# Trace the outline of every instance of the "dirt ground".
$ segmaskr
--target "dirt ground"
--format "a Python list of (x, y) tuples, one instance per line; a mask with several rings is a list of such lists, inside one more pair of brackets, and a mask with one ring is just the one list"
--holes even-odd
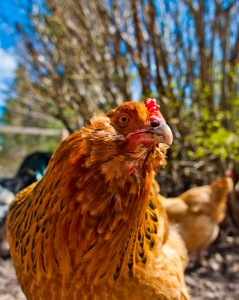
[[(186, 280), (191, 296), (191, 300), (239, 300), (239, 232), (230, 236), (220, 236), (210, 247), (204, 255), (207, 265), (203, 266), (198, 266), (196, 262), (196, 258), (194, 254), (190, 258), (190, 262), (186, 274)], [(25, 298), (17, 282), (11, 259), (0, 259), (0, 300), (24, 300)]]
[(237, 235), (224, 237), (222, 236), (215, 241), (208, 250), (205, 257), (206, 266), (197, 266), (195, 255), (191, 256), (189, 265), (186, 271), (186, 280), (188, 288), (189, 288), (192, 300), (207, 300), (211, 299), (216, 300), (239, 300), (239, 233), (235, 234)]

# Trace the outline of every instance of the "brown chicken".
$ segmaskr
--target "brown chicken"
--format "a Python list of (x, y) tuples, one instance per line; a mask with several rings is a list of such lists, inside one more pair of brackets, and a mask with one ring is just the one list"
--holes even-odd
[(154, 99), (147, 99), (146, 104), (128, 101), (105, 115), (99, 115), (92, 118), (89, 124), (63, 141), (53, 155), (43, 178), (19, 193), (10, 208), (7, 223), (7, 227), (11, 253), (18, 279), (24, 292), (28, 299), (44, 300), (77, 299), (138, 299), (188, 299), (183, 273), (186, 265), (187, 256), (184, 244), (174, 227), (169, 229), (165, 211), (150, 187), (153, 173), (157, 165), (164, 165), (167, 145), (172, 143), (172, 132), (165, 122)]
[[(188, 252), (199, 251), (208, 246), (215, 240), (219, 232), (219, 224), (223, 221), (226, 212), (227, 196), (233, 189), (233, 183), (230, 177), (225, 178), (221, 178), (214, 181), (209, 185), (198, 187), (194, 187), (190, 189), (176, 198), (165, 198), (160, 195), (161, 202), (163, 200), (163, 205), (167, 212), (170, 222), (179, 224), (179, 230), (185, 242)], [(198, 252), (198, 257), (200, 260), (200, 252)]]

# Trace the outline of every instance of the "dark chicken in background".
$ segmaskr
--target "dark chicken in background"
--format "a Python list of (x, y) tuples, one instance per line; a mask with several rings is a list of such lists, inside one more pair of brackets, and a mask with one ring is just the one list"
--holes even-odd
[(36, 181), (41, 179), (45, 171), (52, 154), (51, 152), (35, 152), (25, 157), (18, 170), (14, 176), (10, 178), (1, 178), (0, 181), (0, 255), (3, 259), (9, 257), (9, 249), (7, 241), (6, 236), (5, 224), (9, 208), (10, 202), (14, 199), (14, 195), (24, 188)]

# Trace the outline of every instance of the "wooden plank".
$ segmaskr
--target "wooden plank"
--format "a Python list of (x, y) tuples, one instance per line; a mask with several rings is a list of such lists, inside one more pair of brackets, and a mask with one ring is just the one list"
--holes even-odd
[(35, 135), (39, 135), (56, 136), (61, 136), (62, 134), (62, 130), (53, 129), (43, 128), (29, 127), (15, 126), (5, 125), (0, 127), (0, 133), (11, 134), (18, 134)]

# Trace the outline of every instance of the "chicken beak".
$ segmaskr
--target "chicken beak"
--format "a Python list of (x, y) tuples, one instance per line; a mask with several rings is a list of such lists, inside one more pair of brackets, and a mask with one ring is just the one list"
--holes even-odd
[(160, 125), (156, 127), (152, 127), (149, 131), (155, 134), (155, 138), (156, 142), (160, 143), (164, 143), (170, 145), (172, 144), (173, 140), (173, 136), (172, 132), (170, 128), (166, 123), (167, 122), (164, 122)]
[(130, 144), (134, 146), (137, 145), (141, 144), (147, 146), (154, 144), (162, 143), (166, 144), (171, 145), (173, 141), (173, 137), (172, 132), (170, 128), (166, 123), (165, 121), (160, 121), (160, 125), (147, 128), (144, 128), (138, 129), (128, 133), (126, 136), (127, 139), (131, 139), (131, 143)]

